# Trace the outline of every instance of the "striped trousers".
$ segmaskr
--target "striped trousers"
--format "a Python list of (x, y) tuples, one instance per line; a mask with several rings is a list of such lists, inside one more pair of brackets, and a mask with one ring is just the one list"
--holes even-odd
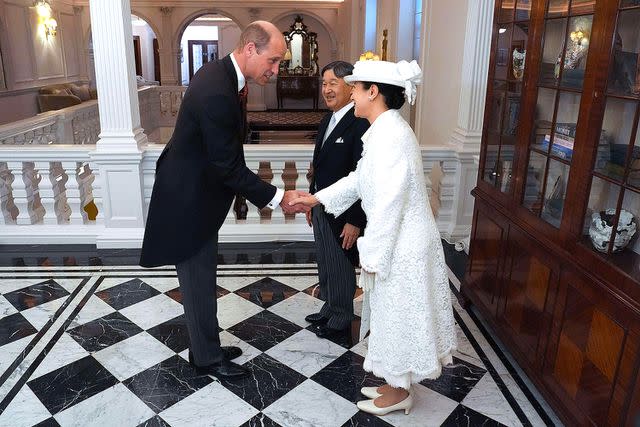
[(312, 221), (316, 250), (319, 276), (320, 296), (325, 302), (320, 312), (327, 320), (327, 326), (334, 329), (346, 329), (354, 318), (353, 301), (356, 285), (355, 269), (343, 251), (338, 241), (332, 231), (323, 207), (319, 205), (312, 209)]

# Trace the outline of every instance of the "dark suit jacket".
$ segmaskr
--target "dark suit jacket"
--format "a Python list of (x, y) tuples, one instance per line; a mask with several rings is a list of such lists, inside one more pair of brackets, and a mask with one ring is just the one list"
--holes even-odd
[(238, 95), (237, 75), (229, 56), (207, 63), (195, 74), (183, 98), (173, 135), (157, 161), (155, 180), (147, 219), (140, 264), (146, 267), (179, 263), (196, 253), (204, 243), (215, 236), (225, 219), (235, 194), (239, 193), (261, 209), (275, 196), (276, 188), (266, 183), (246, 167), (243, 150), (243, 132), (244, 120)]
[[(330, 120), (332, 113), (325, 115), (319, 126), (313, 159), (313, 173), (311, 181), (310, 192), (314, 193), (331, 185), (355, 170), (358, 162), (362, 155), (363, 142), (361, 138), (369, 126), (369, 122), (365, 119), (355, 117), (353, 108), (351, 108), (338, 123), (323, 145), (322, 141)], [(349, 223), (360, 228), (362, 233), (366, 224), (366, 216), (361, 207), (359, 200), (345, 212), (338, 217), (325, 213), (336, 239), (340, 240), (340, 235), (345, 224)], [(350, 250), (345, 252), (353, 264), (357, 265), (358, 256), (356, 245)], [(341, 138), (342, 142), (336, 142)]]

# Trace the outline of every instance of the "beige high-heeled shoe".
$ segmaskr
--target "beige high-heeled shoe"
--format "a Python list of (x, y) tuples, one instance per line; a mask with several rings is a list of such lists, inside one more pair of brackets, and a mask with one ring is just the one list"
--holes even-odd
[(362, 411), (375, 415), (381, 416), (397, 410), (404, 410), (406, 416), (409, 414), (413, 404), (413, 397), (410, 391), (408, 396), (403, 400), (393, 405), (386, 407), (378, 407), (374, 404), (374, 400), (370, 400), (362, 401), (357, 402), (357, 407)]
[(375, 399), (383, 395), (379, 393), (378, 394), (377, 390), (379, 387), (375, 386), (377, 387), (363, 387), (361, 390), (361, 394), (371, 399)]

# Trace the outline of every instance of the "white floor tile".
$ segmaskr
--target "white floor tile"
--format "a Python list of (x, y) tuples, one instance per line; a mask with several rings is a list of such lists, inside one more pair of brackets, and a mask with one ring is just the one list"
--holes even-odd
[(119, 383), (114, 386), (75, 405), (55, 415), (56, 421), (63, 427), (109, 426), (134, 426), (154, 416), (153, 411), (148, 407), (136, 396), (123, 385)]
[(0, 427), (27, 427), (32, 426), (51, 417), (50, 413), (35, 395), (28, 386), (24, 385), (4, 411), (0, 412)]
[(184, 312), (182, 305), (164, 294), (160, 294), (120, 310), (121, 315), (122, 314), (142, 328), (146, 330), (166, 321), (174, 318), (183, 314)]
[(230, 293), (218, 299), (218, 312), (219, 326), (224, 329), (226, 329), (262, 311), (262, 308), (233, 293)]
[(85, 349), (66, 333), (63, 333), (58, 341), (33, 373), (30, 379), (36, 378), (81, 359), (90, 354)]
[(143, 332), (127, 339), (119, 342), (95, 353), (93, 356), (119, 380), (122, 381), (138, 373), (167, 359), (175, 354), (174, 352), (146, 332)]
[(319, 338), (313, 333), (305, 329), (303, 329), (279, 344), (266, 351), (267, 354), (285, 365), (299, 372), (308, 377), (310, 377), (335, 360), (340, 356), (347, 351), (345, 348), (328, 340)]
[(239, 426), (247, 421), (260, 411), (258, 410), (225, 388), (218, 382), (213, 382), (182, 400), (159, 414), (162, 418), (173, 427)]
[(309, 314), (319, 312), (324, 303), (324, 302), (305, 293), (298, 293), (268, 308), (268, 310), (302, 327), (307, 327), (310, 323), (303, 319)]
[(358, 410), (354, 404), (311, 380), (307, 380), (262, 411), (266, 415), (278, 423), (284, 426), (317, 427), (329, 427), (340, 426), (350, 419)]
[(508, 426), (520, 426), (522, 425), (517, 416), (494, 382), (488, 372), (475, 386), (463, 400), (461, 403), (468, 407)]

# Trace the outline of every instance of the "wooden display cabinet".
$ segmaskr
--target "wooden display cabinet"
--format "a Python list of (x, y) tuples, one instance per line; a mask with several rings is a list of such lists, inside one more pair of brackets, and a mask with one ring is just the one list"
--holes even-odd
[(640, 9), (640, 0), (496, 0), (478, 186), (473, 191), (475, 202), (469, 265), (462, 288), (463, 297), (476, 306), (566, 425), (637, 425), (640, 420), (640, 244)]

